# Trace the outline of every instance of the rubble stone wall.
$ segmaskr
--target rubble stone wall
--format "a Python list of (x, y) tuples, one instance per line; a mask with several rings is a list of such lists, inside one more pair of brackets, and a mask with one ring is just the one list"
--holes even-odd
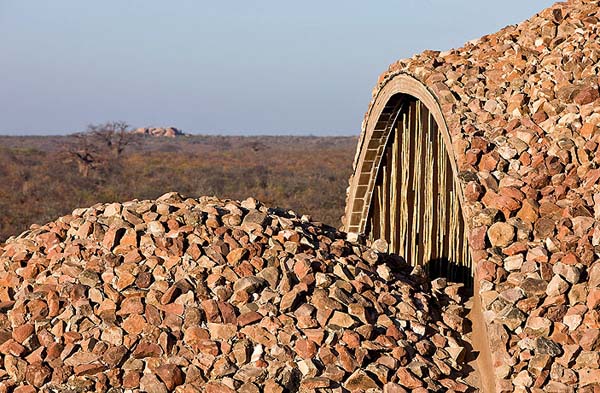
[(267, 207), (250, 198), (241, 202), (204, 197), (194, 200), (171, 192), (154, 201), (97, 204), (11, 238), (0, 249), (0, 392), (171, 392), (243, 393), (274, 392), (413, 392), (474, 391), (467, 380), (465, 311), (459, 285), (446, 283), (442, 278), (429, 283), (421, 270), (412, 268), (399, 259), (346, 241), (344, 233), (293, 212)]
[[(379, 79), (365, 120), (355, 162), (355, 170), (360, 167), (360, 152), (370, 139), (366, 127), (383, 91), (397, 78), (408, 77), (418, 80), (432, 93), (441, 109), (448, 131), (464, 198), (463, 207), (467, 219), (469, 241), (479, 284), (479, 294), (490, 341), (498, 391), (571, 392), (595, 392), (600, 388), (600, 101), (598, 72), (600, 67), (600, 7), (598, 1), (572, 0), (556, 4), (517, 26), (512, 26), (448, 52), (428, 51), (393, 64)], [(350, 199), (353, 192), (351, 179)]]

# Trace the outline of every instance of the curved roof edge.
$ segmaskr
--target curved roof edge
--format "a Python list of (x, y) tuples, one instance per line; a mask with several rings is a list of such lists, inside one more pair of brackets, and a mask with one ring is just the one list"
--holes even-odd
[(428, 88), (439, 103), (448, 131), (464, 198), (463, 210), (466, 216), (471, 250), (475, 263), (480, 298), (493, 352), (498, 391), (594, 391), (600, 387), (600, 90), (600, 1), (574, 0), (556, 4), (518, 25), (512, 26), (447, 52), (428, 51), (393, 64), (380, 76), (365, 118), (354, 164), (356, 171), (367, 137), (371, 113), (385, 87), (401, 75), (409, 75)]

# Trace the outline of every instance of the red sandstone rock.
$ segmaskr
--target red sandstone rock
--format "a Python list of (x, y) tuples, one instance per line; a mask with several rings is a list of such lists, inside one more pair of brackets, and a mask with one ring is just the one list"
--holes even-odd
[[(566, 392), (599, 389), (599, 383), (581, 388), (578, 383), (589, 375), (568, 369), (572, 363), (559, 367), (557, 357), (551, 354), (547, 362), (531, 351), (535, 348), (522, 334), (544, 337), (539, 348), (553, 353), (557, 352), (550, 342), (550, 334), (563, 347), (574, 344), (576, 353), (595, 342), (595, 333), (586, 329), (598, 329), (597, 290), (600, 286), (600, 266), (595, 262), (600, 241), (600, 230), (595, 223), (600, 217), (600, 193), (595, 189), (600, 181), (598, 131), (600, 120), (597, 68), (600, 47), (595, 35), (599, 22), (596, 1), (574, 0), (557, 4), (517, 26), (511, 26), (454, 50), (443, 53), (427, 51), (410, 59), (396, 62), (380, 78), (371, 105), (382, 105), (380, 91), (393, 86), (393, 80), (400, 75), (412, 76), (432, 92), (440, 105), (451, 135), (457, 164), (475, 175), (463, 184), (469, 241), (482, 290), (481, 295), (489, 331), (500, 315), (516, 330), (500, 335), (490, 335), (492, 349), (500, 348), (496, 370), (501, 391), (545, 391)], [(498, 221), (511, 225), (515, 229), (486, 233), (485, 229)], [(504, 304), (514, 302), (517, 309), (529, 316), (525, 328), (516, 311)], [(501, 213), (490, 218), (489, 208), (497, 209)], [(366, 146), (364, 131), (359, 146)], [(374, 124), (374, 117), (364, 124)]]
[(512, 225), (502, 222), (497, 222), (490, 227), (487, 232), (488, 237), (492, 246), (505, 247), (511, 243), (514, 238), (515, 234), (515, 229)]
[(172, 391), (175, 387), (183, 384), (185, 377), (180, 368), (175, 365), (171, 364), (167, 364), (161, 366), (156, 369), (156, 373), (160, 379), (166, 386), (167, 390)]
[[(412, 268), (402, 264), (372, 250), (343, 241), (344, 235), (320, 224), (312, 223), (290, 213), (278, 215), (252, 199), (239, 203), (208, 198), (188, 199), (169, 193), (158, 200), (96, 206), (78, 210), (65, 226), (58, 220), (11, 242), (0, 250), (0, 278), (17, 290), (6, 292), (8, 313), (0, 317), (0, 355), (8, 371), (5, 377), (17, 384), (26, 381), (43, 389), (49, 384), (82, 387), (86, 390), (107, 391), (110, 386), (153, 392), (180, 391), (290, 391), (299, 386), (316, 389), (343, 386), (350, 390), (393, 388), (390, 383), (397, 367), (418, 360), (441, 366), (446, 377), (461, 378), (460, 357), (454, 357), (452, 364), (445, 364), (444, 358), (455, 353), (449, 346), (462, 342), (462, 308), (457, 286), (446, 284), (443, 291), (432, 294), (411, 275)], [(54, 266), (48, 271), (12, 276), (12, 266), (20, 266), (27, 254), (11, 253), (11, 247), (29, 247), (55, 229), (57, 241), (52, 237)], [(443, 389), (441, 371), (422, 375), (420, 385)], [(406, 370), (399, 373), (406, 384), (415, 385), (417, 377)], [(417, 352), (402, 349), (408, 339)], [(128, 230), (145, 222), (148, 230)], [(103, 230), (92, 231), (92, 222)], [(66, 262), (75, 257), (78, 264)]]

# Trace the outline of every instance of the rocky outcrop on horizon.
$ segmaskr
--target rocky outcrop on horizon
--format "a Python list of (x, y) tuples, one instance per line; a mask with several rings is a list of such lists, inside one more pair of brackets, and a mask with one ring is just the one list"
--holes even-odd
[(153, 136), (158, 137), (168, 137), (172, 138), (187, 135), (180, 130), (174, 127), (141, 127), (143, 128), (138, 128), (132, 131), (133, 134), (137, 134)]

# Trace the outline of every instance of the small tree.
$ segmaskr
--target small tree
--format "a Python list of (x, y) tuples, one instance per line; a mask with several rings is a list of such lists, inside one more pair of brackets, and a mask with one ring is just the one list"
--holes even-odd
[(104, 145), (112, 154), (117, 159), (123, 152), (128, 144), (130, 144), (133, 138), (133, 134), (129, 132), (129, 126), (126, 122), (120, 121), (110, 122), (97, 125), (89, 125), (87, 131), (98, 143)]
[(91, 142), (89, 137), (81, 132), (77, 134), (73, 135), (74, 141), (66, 146), (65, 152), (67, 156), (67, 161), (74, 161), (77, 165), (79, 174), (84, 177), (88, 177), (92, 169), (94, 169), (100, 166), (103, 159), (96, 146)]
[(134, 135), (129, 132), (129, 127), (127, 123), (120, 121), (116, 122), (109, 122), (102, 124), (88, 126), (86, 132), (74, 134), (71, 142), (66, 145), (65, 152), (67, 156), (67, 160), (76, 162), (79, 174), (84, 177), (88, 177), (93, 169), (108, 169), (110, 163), (116, 163), (127, 146), (133, 141)]

